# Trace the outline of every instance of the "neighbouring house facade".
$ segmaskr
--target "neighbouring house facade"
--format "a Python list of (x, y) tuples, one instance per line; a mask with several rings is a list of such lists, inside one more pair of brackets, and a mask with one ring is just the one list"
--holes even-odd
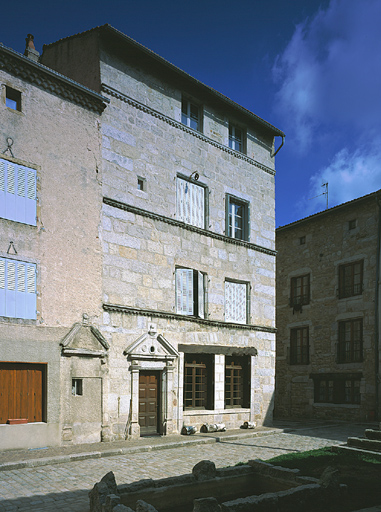
[(380, 191), (368, 195), (276, 229), (277, 263), (277, 339), (275, 413), (276, 418), (318, 418), (347, 420), (374, 420), (380, 417), (380, 380), (379, 376), (380, 358), (379, 320), (380, 316)]
[[(244, 421), (271, 422), (275, 375), (275, 200), (274, 194), (275, 162), (274, 139), (285, 136), (281, 131), (179, 69), (110, 26), (106, 25), (43, 47), (43, 64), (107, 97), (111, 101), (102, 115), (102, 209), (99, 233), (102, 250), (102, 320), (92, 324), (102, 335), (108, 345), (103, 391), (101, 436), (104, 441), (148, 434), (169, 434), (179, 432), (184, 425), (224, 422), (227, 428), (238, 428)], [(65, 440), (71, 443), (69, 427)]]
[(99, 118), (107, 102), (105, 98), (39, 64), (33, 41), (30, 37), (24, 56), (10, 49), (0, 45), (0, 371), (0, 449), (47, 446), (61, 443), (63, 430), (69, 429), (77, 441), (98, 438), (101, 422), (100, 411), (94, 415), (90, 401), (79, 401), (74, 392), (77, 375), (88, 378), (90, 387), (98, 388), (103, 375), (103, 361), (107, 354), (107, 342), (96, 328), (91, 331), (89, 321), (101, 315), (102, 254), (99, 232), (102, 187), (96, 170), (101, 168)]

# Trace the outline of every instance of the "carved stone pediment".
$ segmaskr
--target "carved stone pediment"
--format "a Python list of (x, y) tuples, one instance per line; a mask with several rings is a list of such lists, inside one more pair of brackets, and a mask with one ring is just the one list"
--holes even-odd
[(123, 354), (130, 360), (172, 360), (176, 359), (179, 355), (177, 351), (161, 334), (157, 334), (155, 329), (152, 325), (149, 332), (141, 336), (128, 347), (124, 350)]
[(68, 333), (63, 339), (60, 344), (62, 348), (62, 355), (69, 356), (105, 357), (109, 348), (109, 345), (98, 329), (93, 326), (88, 324), (87, 318), (84, 315), (84, 319), (82, 323), (75, 323)]

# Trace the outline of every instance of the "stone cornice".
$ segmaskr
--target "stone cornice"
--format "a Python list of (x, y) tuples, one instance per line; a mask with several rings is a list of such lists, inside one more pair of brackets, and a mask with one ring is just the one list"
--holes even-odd
[(96, 113), (101, 114), (105, 108), (109, 100), (103, 97), (99, 94), (40, 64), (35, 62), (0, 44), (0, 68), (21, 79), (60, 97), (65, 100), (72, 102)]
[(246, 330), (266, 332), (271, 333), (275, 333), (277, 332), (276, 328), (247, 324), (241, 324), (229, 323), (221, 321), (203, 319), (174, 313), (155, 310), (130, 307), (128, 306), (104, 303), (103, 305), (103, 309), (108, 312), (114, 312), (127, 314), (163, 318), (180, 321), (187, 321), (206, 326), (239, 330)]
[(233, 150), (230, 148), (213, 140), (201, 133), (188, 127), (161, 113), (141, 103), (103, 83), (102, 88), (103, 92), (124, 102), (135, 108), (144, 112), (156, 118), (201, 140), (229, 154), (247, 162), (272, 175), (276, 174), (275, 170), (268, 167), (240, 152)]
[(177, 220), (139, 208), (107, 197), (103, 197), (103, 203), (110, 206), (127, 211), (134, 214), (146, 217), (188, 230), (189, 231), (196, 232), (201, 235), (216, 239), (231, 244), (241, 246), (272, 256), (276, 256), (277, 252), (274, 250), (270, 249), (248, 242), (232, 238), (194, 226), (185, 223)]

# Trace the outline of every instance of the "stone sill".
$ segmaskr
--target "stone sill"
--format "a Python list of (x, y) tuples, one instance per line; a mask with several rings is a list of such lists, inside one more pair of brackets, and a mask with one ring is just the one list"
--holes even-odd
[(342, 404), (322, 403), (315, 403), (314, 402), (313, 407), (323, 408), (321, 407), (332, 408), (336, 408), (353, 409), (357, 409), (361, 407), (361, 405), (359, 404)]
[(204, 409), (200, 409), (184, 410), (183, 413), (184, 416), (199, 416), (203, 415), (207, 416), (207, 415), (230, 414), (235, 414), (250, 413), (250, 408), (234, 408), (232, 409), (210, 410)]

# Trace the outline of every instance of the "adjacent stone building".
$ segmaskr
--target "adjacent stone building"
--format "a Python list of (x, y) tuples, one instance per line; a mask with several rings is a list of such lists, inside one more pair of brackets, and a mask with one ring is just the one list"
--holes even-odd
[(379, 393), (380, 343), (379, 323), (380, 313), (380, 207), (381, 191), (368, 195), (276, 229), (277, 263), (277, 338), (275, 416), (279, 418), (317, 418), (349, 420), (373, 420), (380, 415)]
[(77, 441), (100, 438), (101, 413), (93, 411), (89, 398), (83, 397), (80, 404), (75, 388), (77, 374), (87, 379), (86, 387), (98, 389), (103, 373), (102, 359), (107, 351), (107, 343), (97, 330), (92, 334), (89, 320), (98, 319), (101, 312), (102, 253), (99, 232), (101, 201), (101, 182), (98, 172), (101, 168), (99, 118), (107, 102), (102, 96), (39, 64), (32, 37), (28, 37), (24, 56), (0, 44), (0, 363), (0, 449), (10, 448), (47, 446), (61, 443), (64, 427), (68, 426), (72, 439)]
[[(105, 25), (45, 46), (41, 61), (47, 66), (107, 97), (111, 101), (102, 116), (102, 216), (99, 231), (102, 247), (102, 320), (91, 325), (99, 330), (109, 346), (102, 386), (102, 439), (110, 440), (147, 434), (169, 434), (181, 431), (183, 426), (222, 422), (229, 428), (238, 427), (245, 421), (268, 422), (272, 419), (275, 361), (275, 311), (274, 138), (285, 136), (280, 130), (187, 74), (110, 26)], [(88, 392), (83, 388), (82, 401)], [(66, 438), (70, 442), (70, 425)]]

